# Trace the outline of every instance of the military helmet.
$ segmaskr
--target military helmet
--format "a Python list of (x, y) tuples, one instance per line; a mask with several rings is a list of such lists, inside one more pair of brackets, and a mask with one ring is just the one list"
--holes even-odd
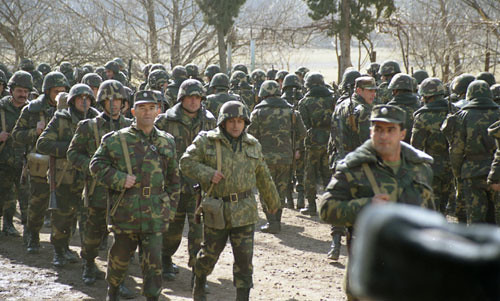
[(160, 70), (167, 71), (167, 70), (164, 65), (158, 63), (151, 65), (151, 66), (149, 70), (149, 73), (153, 72), (155, 70)]
[(82, 69), (86, 71), (88, 73), (93, 73), (94, 71), (94, 67), (90, 64), (86, 64), (82, 66)]
[(287, 75), (288, 75), (288, 71), (284, 70), (281, 70), (277, 72), (275, 77), (274, 80), (282, 80), (282, 82)]
[(483, 80), (487, 82), (490, 87), (496, 84), (496, 80), (493, 74), (489, 72), (480, 72), (477, 76), (476, 74), (476, 79), (481, 80)]
[(52, 71), (46, 75), (43, 81), (42, 90), (43, 93), (48, 93), (52, 87), (66, 87), (67, 89), (71, 88), (67, 78), (66, 77), (63, 73), (56, 71)]
[(103, 79), (107, 78), (106, 77), (105, 68), (102, 66), (95, 68), (95, 73), (96, 73)]
[(258, 96), (263, 99), (272, 96), (280, 96), (280, 89), (279, 85), (276, 81), (272, 80), (265, 80), (260, 87), (259, 93)]
[(225, 88), (229, 89), (230, 85), (229, 86), (230, 82), (229, 78), (226, 74), (222, 73), (218, 73), (213, 76), (209, 86), (210, 88), (217, 87), (221, 88)]
[(25, 71), (20, 70), (20, 71), (15, 72), (11, 77), (8, 82), (8, 87), (9, 87), (11, 91), (17, 86), (24, 88), (25, 88), (31, 91), (33, 88), (33, 80), (31, 74)]
[(239, 117), (244, 119), (246, 125), (250, 124), (250, 121), (248, 109), (242, 102), (238, 101), (229, 101), (224, 103), (220, 109), (219, 115), (217, 121), (217, 126), (221, 126), (225, 121), (232, 118)]
[(490, 91), (491, 89), (493, 99), (498, 101), (499, 99), (500, 101), (500, 84), (495, 84), (490, 87)]
[(21, 70), (30, 72), (35, 70), (35, 66), (32, 60), (28, 58), (23, 58), (25, 59), (22, 59), (19, 65), (19, 69)]
[(127, 101), (129, 103), (129, 107), (133, 107), (134, 103), (134, 91), (130, 88), (126, 86), (124, 86), (125, 93), (127, 96), (126, 102)]
[(46, 63), (41, 63), (37, 66), (37, 70), (43, 74), (47, 74), (47, 73), (51, 72), (51, 66)]
[(466, 99), (469, 101), (476, 99), (484, 98), (493, 99), (492, 94), (489, 86), (487, 82), (483, 80), (474, 80), (474, 81), (470, 83), (467, 89), (466, 95)]
[(59, 67), (59, 72), (63, 73), (64, 74), (72, 73), (73, 71), (73, 67), (71, 63), (66, 61), (64, 62), (62, 62)]
[(116, 76), (119, 73), (120, 69), (119, 64), (116, 62), (112, 60), (110, 61), (109, 61), (104, 65), (104, 69), (113, 71)]
[(102, 83), (99, 88), (97, 96), (97, 103), (103, 103), (106, 99), (110, 100), (117, 99), (128, 100), (128, 96), (125, 91), (124, 87), (119, 81), (111, 79), (112, 80), (107, 80), (103, 82)]
[(371, 62), (366, 70), (369, 74), (377, 74), (380, 68), (380, 64), (379, 64), (375, 62)]
[(429, 78), (429, 74), (424, 70), (416, 70), (411, 76), (417, 80), (417, 84), (421, 84), (425, 79)]
[(90, 99), (92, 104), (95, 103), (95, 98), (94, 94), (92, 90), (88, 85), (80, 83), (75, 85), (70, 89), (68, 98), (67, 99), (67, 104), (69, 104), (73, 103), (75, 98), (80, 95), (87, 95)]
[(211, 79), (214, 75), (221, 72), (219, 66), (213, 64), (208, 66), (207, 67), (205, 70), (204, 75)]
[(0, 70), (2, 70), (5, 74), (8, 80), (12, 75), (12, 74), (9, 70), (5, 64), (1, 63), (0, 64)]
[(126, 66), (123, 60), (124, 59), (122, 59), (118, 57), (114, 58), (113, 61), (115, 61), (118, 65), (120, 69), (125, 69)]
[(265, 81), (266, 79), (266, 73), (261, 69), (255, 69), (251, 74), (251, 79), (253, 83), (261, 83)]
[(230, 79), (231, 84), (235, 85), (239, 85), (242, 82), (246, 82), (247, 80), (247, 76), (244, 72), (237, 70), (233, 72)]
[(468, 74), (461, 74), (453, 79), (451, 86), (451, 91), (452, 93), (457, 95), (457, 96), (465, 94), (470, 83), (474, 81), (475, 79), (474, 75)]
[(420, 95), (426, 97), (438, 95), (444, 95), (446, 91), (444, 86), (441, 80), (437, 78), (427, 78), (420, 83), (419, 92)]
[(199, 68), (196, 64), (192, 63), (188, 64), (185, 67), (187, 74), (188, 78), (198, 78), (199, 76)]
[(304, 77), (310, 70), (306, 67), (302, 66), (298, 68), (295, 72), (295, 74), (300, 75), (302, 77)]
[(298, 76), (294, 74), (289, 74), (285, 76), (282, 86), (283, 90), (285, 88), (291, 87), (292, 88), (301, 88), (301, 85), (300, 80)]
[(85, 84), (91, 87), (99, 88), (103, 80), (102, 79), (97, 73), (88, 73), (84, 75), (81, 81), (81, 83)]
[(390, 76), (399, 73), (401, 73), (401, 70), (399, 65), (396, 61), (392, 60), (387, 60), (383, 62), (380, 68), (380, 74), (384, 76)]
[(307, 89), (311, 89), (312, 87), (319, 86), (324, 86), (325, 84), (323, 75), (317, 72), (310, 72), (306, 73), (308, 74), (305, 80), (305, 86)]
[(355, 87), (355, 80), (361, 76), (360, 72), (352, 68), (347, 68), (349, 69), (346, 69), (343, 75), (342, 80), (340, 84), (340, 89), (345, 90), (351, 89)]
[(159, 69), (158, 69), (149, 73), (148, 80), (148, 84), (151, 89), (161, 89), (162, 84), (168, 83), (169, 77), (166, 71)]
[(278, 71), (279, 70), (272, 69), (268, 69), (270, 70), (267, 70), (266, 74), (266, 78), (269, 80), (274, 80)]
[(147, 78), (150, 72), (150, 70), (152, 66), (152, 65), (153, 64), (149, 63), (145, 65), (144, 65), (142, 69), (141, 70), (145, 77)]
[(198, 96), (202, 98), (202, 100), (205, 99), (205, 92), (203, 86), (201, 82), (195, 79), (186, 79), (180, 86), (177, 97), (177, 102), (178, 102), (182, 101), (185, 96)]
[(0, 84), (3, 84), (4, 86), (4, 90), (7, 83), (7, 78), (5, 74), (1, 69), (0, 72)]
[(245, 73), (246, 74), (248, 74), (248, 68), (243, 64), (237, 64), (235, 65), (234, 65), (231, 73), (234, 73), (236, 71), (241, 71)]
[(388, 86), (389, 91), (390, 90), (404, 90), (413, 91), (415, 87), (414, 82), (412, 77), (407, 74), (399, 73), (398, 72), (391, 80)]
[(178, 65), (179, 66), (175, 66), (172, 71), (172, 77), (174, 81), (184, 80), (188, 78), (188, 76), (186, 68), (184, 66)]

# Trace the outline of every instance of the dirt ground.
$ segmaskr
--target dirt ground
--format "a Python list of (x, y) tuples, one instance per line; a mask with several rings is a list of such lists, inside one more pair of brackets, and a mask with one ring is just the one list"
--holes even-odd
[[(346, 247), (342, 248), (341, 259), (337, 262), (329, 261), (326, 257), (330, 243), (329, 225), (321, 223), (317, 217), (302, 216), (297, 210), (284, 209), (282, 231), (279, 235), (266, 234), (256, 230), (254, 253), (254, 287), (251, 291), (250, 300), (345, 300), (342, 290), (342, 282), (346, 261)], [(0, 236), (0, 300), (105, 300), (106, 292), (106, 282), (100, 279), (92, 286), (85, 286), (81, 280), (81, 264), (70, 264), (62, 269), (57, 269), (51, 265), (53, 250), (50, 241), (50, 229), (43, 228), (41, 236), (41, 252), (37, 255), (28, 255), (22, 244), (22, 238)], [(229, 242), (219, 260), (213, 273), (208, 277), (209, 291), (208, 300), (234, 300), (235, 290), (232, 284), (232, 268), (233, 258)], [(177, 279), (172, 282), (164, 282), (161, 300), (191, 300), (191, 292), (190, 285), (191, 271), (187, 266), (187, 244), (185, 231), (182, 243), (173, 260), (181, 268)], [(134, 300), (145, 300), (139, 293), (142, 282), (140, 266), (136, 257), (131, 264), (126, 282), (127, 286), (133, 289), (139, 296)], [(96, 261), (101, 270), (106, 270), (106, 251), (101, 251)], [(80, 252), (80, 246), (78, 234), (71, 241), (71, 249)], [(266, 222), (261, 210), (257, 228)], [(16, 228), (22, 233), (22, 226), (16, 216)]]

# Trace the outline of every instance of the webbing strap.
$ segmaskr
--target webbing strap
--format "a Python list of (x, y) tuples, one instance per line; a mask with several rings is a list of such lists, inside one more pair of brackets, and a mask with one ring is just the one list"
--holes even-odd
[[(126, 163), (127, 173), (132, 176), (132, 170), (129, 152), (125, 137), (123, 133), (119, 132), (118, 134), (119, 136), (123, 152), (124, 158)], [(123, 197), (126, 190), (123, 190), (120, 194), (117, 200), (111, 209), (110, 214), (110, 216), (114, 216), (115, 213), (122, 200)]]
[[(217, 167), (217, 171), (221, 172), (221, 164), (222, 166), (221, 157), (221, 147), (220, 140), (217, 139), (215, 142), (216, 144), (216, 155)], [(209, 196), (211, 193), (213, 189), (214, 183), (212, 182), (206, 195)]]
[(375, 195), (380, 194), (381, 194), (381, 192), (379, 186), (378, 186), (373, 173), (371, 169), (369, 167), (367, 163), (363, 163), (362, 166), (363, 169), (369, 181), (373, 191), (374, 191)]

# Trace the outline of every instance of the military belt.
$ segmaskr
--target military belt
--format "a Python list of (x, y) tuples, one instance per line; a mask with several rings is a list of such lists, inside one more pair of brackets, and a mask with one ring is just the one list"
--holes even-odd
[(230, 195), (222, 197), (216, 197), (220, 199), (221, 199), (225, 202), (236, 202), (240, 200), (240, 199), (244, 199), (250, 196), (251, 196), (252, 192), (251, 190), (246, 190), (248, 191), (237, 193), (231, 193)]
[(128, 195), (132, 194), (136, 194), (140, 195), (144, 197), (149, 197), (152, 195), (158, 195), (162, 193), (164, 191), (162, 187), (134, 187), (127, 189), (125, 194)]

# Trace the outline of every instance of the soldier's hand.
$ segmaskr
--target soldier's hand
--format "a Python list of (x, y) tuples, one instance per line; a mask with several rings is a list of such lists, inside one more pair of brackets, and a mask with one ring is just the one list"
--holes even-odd
[(492, 190), (496, 191), (500, 191), (500, 184), (491, 184), (490, 186)]
[(376, 194), (372, 199), (372, 204), (383, 204), (389, 202), (390, 198), (388, 194)]
[(223, 174), (221, 172), (217, 171), (216, 171), (212, 177), (211, 182), (212, 182), (216, 184), (218, 184), (220, 181), (221, 180), (225, 178)]
[(295, 153), (295, 160), (299, 160), (301, 156), (301, 155), (299, 150), (296, 150)]
[(3, 142), (7, 140), (10, 134), (8, 132), (4, 131), (0, 132), (0, 142)]
[(134, 186), (136, 180), (136, 176), (132, 175), (127, 175), (124, 186), (126, 189), (131, 188), (133, 186)]
[(45, 127), (45, 122), (41, 121), (38, 121), (37, 124), (36, 131), (38, 135), (40, 135), (44, 129)]

